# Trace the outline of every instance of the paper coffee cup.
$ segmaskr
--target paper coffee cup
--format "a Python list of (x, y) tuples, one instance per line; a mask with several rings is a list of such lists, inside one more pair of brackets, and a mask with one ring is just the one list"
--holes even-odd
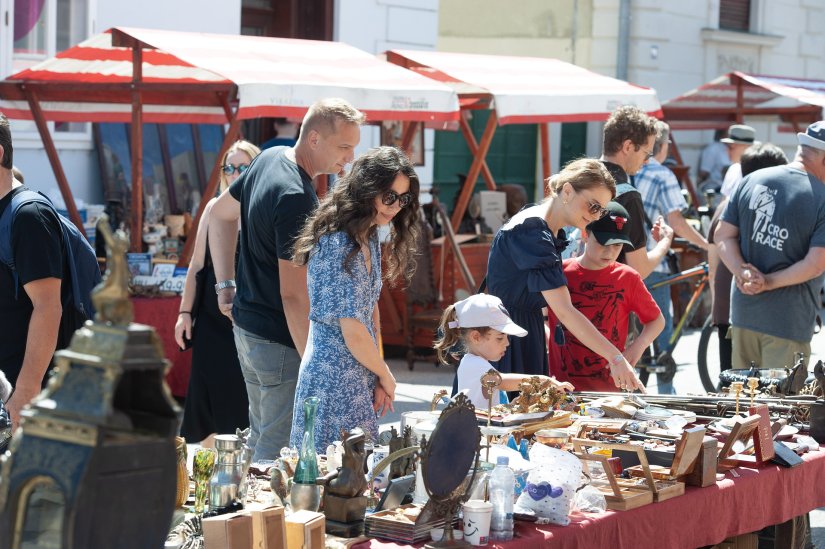
[(468, 500), (463, 506), (464, 540), (475, 546), (487, 546), (489, 538), (491, 519), (493, 507), (492, 503), (480, 500)]

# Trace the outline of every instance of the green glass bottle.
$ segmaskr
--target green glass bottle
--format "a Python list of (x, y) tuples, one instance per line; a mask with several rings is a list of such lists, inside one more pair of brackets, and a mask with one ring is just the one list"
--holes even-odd
[(320, 401), (319, 397), (309, 397), (303, 401), (304, 415), (304, 430), (298, 463), (293, 478), (293, 482), (290, 494), (290, 499), (293, 511), (302, 509), (317, 511), (320, 504), (320, 487), (315, 484), (318, 476), (318, 464), (314, 436), (314, 430), (317, 411)]

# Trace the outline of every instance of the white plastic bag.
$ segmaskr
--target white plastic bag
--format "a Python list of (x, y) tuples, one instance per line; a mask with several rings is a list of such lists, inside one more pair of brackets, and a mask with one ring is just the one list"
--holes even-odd
[(572, 509), (574, 497), (582, 476), (582, 466), (580, 460), (568, 452), (538, 444), (534, 444), (530, 451), (530, 461), (535, 467), (528, 473), (526, 490), (519, 496), (516, 507), (533, 511), (539, 517), (547, 518), (551, 523), (566, 526), (570, 522), (568, 517)]

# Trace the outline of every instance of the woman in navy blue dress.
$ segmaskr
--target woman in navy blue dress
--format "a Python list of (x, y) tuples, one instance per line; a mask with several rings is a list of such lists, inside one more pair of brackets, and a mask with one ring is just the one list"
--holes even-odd
[(584, 344), (607, 360), (620, 388), (645, 390), (633, 369), (618, 349), (598, 332), (589, 320), (573, 307), (563, 274), (561, 252), (567, 244), (562, 226), (572, 226), (584, 231), (587, 224), (600, 218), (607, 212), (604, 207), (615, 195), (615, 181), (601, 162), (594, 159), (580, 159), (570, 163), (559, 173), (548, 179), (550, 196), (540, 204), (525, 208), (508, 221), (496, 234), (491, 247), (488, 265), (487, 284), (489, 293), (500, 298), (514, 321), (529, 332), (525, 338), (512, 338), (506, 353), (496, 366), (500, 372), (548, 375), (549, 371), (543, 307), (549, 307), (560, 321)]
[(373, 440), (377, 439), (377, 410), (392, 410), (396, 384), (393, 374), (381, 356), (377, 344), (379, 330), (377, 304), (382, 285), (381, 250), (377, 232), (379, 226), (390, 225), (388, 268), (382, 279), (392, 282), (403, 276), (409, 281), (414, 263), (419, 182), (411, 163), (401, 151), (390, 146), (369, 150), (355, 162), (350, 173), (341, 178), (306, 224), (296, 242), (294, 261), (308, 266), (307, 282), (310, 301), (310, 331), (300, 370), (296, 391), (290, 445), (299, 448), (304, 428), (303, 401), (312, 395), (320, 398), (315, 427), (315, 447), (322, 450), (335, 440), (341, 440), (341, 433), (360, 426)]

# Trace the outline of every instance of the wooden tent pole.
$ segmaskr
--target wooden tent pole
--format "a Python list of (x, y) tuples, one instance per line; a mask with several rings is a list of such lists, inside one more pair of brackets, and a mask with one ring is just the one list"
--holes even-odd
[[(475, 158), (478, 148), (478, 144), (468, 122), (464, 116), (460, 116), (459, 122), (461, 130), (470, 151)], [(482, 165), (481, 174), (487, 185), (488, 190), (496, 190), (497, 187), (492, 174), (486, 162), (486, 159), (482, 159)]]
[(143, 115), (141, 96), (139, 85), (142, 79), (142, 51), (140, 43), (135, 43), (132, 48), (133, 75), (131, 131), (131, 172), (132, 176), (130, 246), (132, 252), (140, 252), (142, 248), (143, 214), (142, 170), (143, 164)]
[(204, 192), (181, 255), (178, 261), (178, 266), (187, 266), (191, 259), (198, 227), (207, 203), (215, 196), (220, 180), (221, 160), (234, 142), (238, 139), (241, 122), (237, 115), (231, 108), (227, 97), (223, 95), (222, 100), (228, 118), (229, 126), (217, 156), (216, 161), (211, 170), (207, 186)]
[(85, 230), (59, 157), (35, 91), (25, 86), (20, 85), (26, 97), (53, 171), (70, 219), (78, 228), (85, 237)]
[(737, 81), (736, 96), (736, 100), (737, 104), (736, 109), (736, 124), (743, 124), (744, 120), (744, 92), (743, 88), (744, 82), (740, 77)]
[(419, 127), (419, 122), (404, 122), (403, 125), (401, 148), (410, 160), (410, 161), (414, 163), (413, 154), (413, 142)]
[[(696, 208), (700, 204), (697, 192), (691, 179), (688, 171), (684, 174), (683, 182), (689, 193), (692, 201)], [(673, 131), (670, 134), (670, 152), (679, 165), (684, 165), (684, 163), (674, 137)]]
[(457, 230), (468, 205), (477, 180), (494, 135), (497, 124), (497, 115), (495, 110), (491, 109), (489, 117), (478, 148), (474, 155), (467, 177), (458, 199), (452, 218), (452, 222), (453, 230)]
[(542, 182), (543, 194), (546, 198), (549, 193), (549, 188), (546, 182), (551, 175), (551, 163), (549, 137), (548, 123), (546, 122), (539, 123), (539, 128), (542, 168)]

